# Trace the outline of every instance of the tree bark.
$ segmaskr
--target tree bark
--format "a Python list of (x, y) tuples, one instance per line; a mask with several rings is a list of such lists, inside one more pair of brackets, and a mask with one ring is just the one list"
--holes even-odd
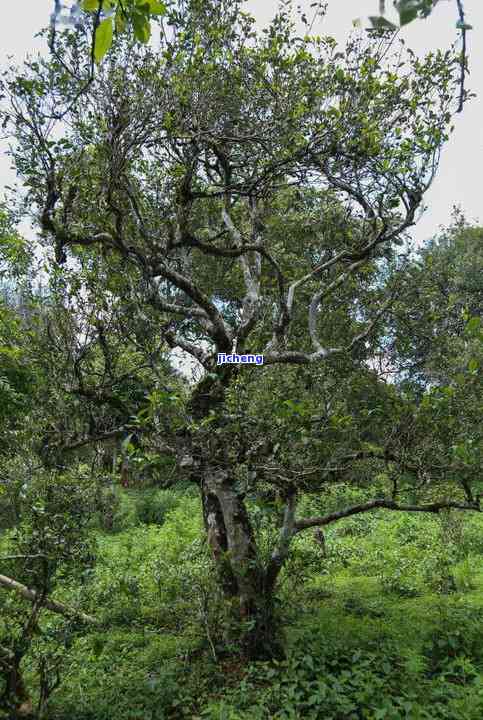
[(13, 718), (30, 717), (33, 713), (33, 705), (24, 683), (20, 668), (21, 656), (17, 654), (8, 648), (0, 645), (0, 670), (5, 680), (5, 688), (2, 696), (0, 699), (0, 706), (7, 708)]
[(266, 569), (261, 565), (244, 500), (235, 489), (233, 479), (227, 470), (213, 469), (205, 472), (202, 484), (203, 510), (208, 542), (220, 574), (220, 580), (225, 598), (229, 600), (240, 629), (240, 644), (243, 654), (250, 659), (265, 659), (281, 654), (281, 645), (277, 634), (274, 610), (274, 584), (267, 583)]
[[(45, 597), (41, 605), (47, 609), (65, 616), (77, 618), (88, 624), (97, 624), (97, 619), (74, 608), (71, 608), (60, 602)], [(0, 574), (0, 586), (4, 587), (8, 590), (13, 590), (28, 600), (34, 602), (38, 600), (38, 594), (33, 590), (13, 579)]]

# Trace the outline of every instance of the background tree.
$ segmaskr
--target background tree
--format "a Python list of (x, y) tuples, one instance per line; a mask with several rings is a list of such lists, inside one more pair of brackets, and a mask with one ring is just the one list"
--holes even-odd
[(29, 363), (29, 344), (36, 331), (36, 319), (35, 300), (32, 288), (34, 269), (33, 257), (25, 241), (18, 233), (11, 213), (5, 207), (0, 210), (0, 420), (3, 431), (0, 441), (0, 454), (10, 455), (20, 445), (24, 436), (25, 422), (35, 404), (34, 398), (38, 389), (39, 376), (38, 369)]
[(456, 213), (453, 225), (444, 230), (421, 251), (412, 266), (405, 281), (407, 299), (396, 311), (397, 322), (391, 347), (392, 361), (402, 375), (414, 382), (419, 382), (422, 388), (445, 385), (460, 372), (465, 372), (470, 364), (472, 370), (476, 370), (475, 363), (470, 363), (474, 354), (476, 363), (478, 352), (477, 343), (471, 342), (472, 332), (477, 332), (479, 325), (479, 315), (483, 298), (479, 271), (482, 264), (481, 249), (481, 228), (470, 226), (460, 214)]
[[(51, 594), (61, 582), (66, 583), (83, 576), (93, 558), (91, 544), (86, 532), (94, 509), (94, 496), (89, 478), (78, 475), (70, 478), (52, 474), (31, 474), (27, 463), (11, 463), (3, 468), (0, 487), (2, 496), (16, 498), (19, 475), (24, 477), (16, 528), (8, 534), (7, 542), (10, 552), (0, 552), (0, 586), (9, 592), (1, 595), (0, 646), (0, 712), (6, 711), (9, 718), (40, 716), (49, 697), (59, 684), (62, 663), (75, 635), (81, 630), (83, 625), (95, 623), (95, 619), (76, 608), (72, 608), (52, 598)], [(32, 699), (24, 679), (26, 661), (37, 670), (36, 698)], [(48, 622), (53, 613), (56, 620)], [(2, 551), (6, 543), (2, 537)]]

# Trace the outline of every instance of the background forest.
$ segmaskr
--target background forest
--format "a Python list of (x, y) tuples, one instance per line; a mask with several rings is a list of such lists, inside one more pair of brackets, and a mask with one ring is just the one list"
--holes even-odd
[[(76, 25), (45, 31), (51, 53), (5, 71), (1, 83), (3, 129), (8, 133), (19, 185), (0, 209), (0, 717), (60, 720), (151, 720), (424, 719), (479, 720), (483, 714), (483, 522), (481, 514), (483, 230), (455, 210), (452, 224), (419, 248), (410, 239), (454, 119), (470, 95), (464, 84), (466, 58), (450, 49), (418, 58), (376, 17), (370, 32), (356, 32), (342, 52), (332, 38), (311, 35), (296, 36), (289, 3), (283, 3), (269, 28), (260, 34), (238, 0), (123, 3), (89, 0), (76, 5)], [(217, 365), (217, 353), (263, 353), (264, 365)], [(431, 2), (399, 6), (402, 25), (430, 12)], [(21, 236), (18, 224), (28, 218), (39, 232), (35, 243)], [(146, 42), (157, 23), (162, 31), (159, 49)]]

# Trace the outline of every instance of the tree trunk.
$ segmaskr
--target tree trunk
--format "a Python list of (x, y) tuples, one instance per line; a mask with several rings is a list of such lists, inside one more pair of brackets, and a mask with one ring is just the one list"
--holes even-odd
[[(238, 630), (237, 637), (243, 654), (250, 659), (269, 659), (283, 655), (282, 645), (278, 636), (276, 618), (274, 611), (274, 595), (275, 581), (278, 570), (262, 567), (243, 495), (237, 492), (233, 473), (229, 471), (230, 459), (227, 446), (215, 432), (216, 423), (211, 423), (208, 440), (192, 454), (200, 459), (198, 470), (202, 498), (204, 522), (209, 546), (218, 569), (220, 586), (229, 605)], [(201, 421), (222, 406), (226, 387), (233, 372), (232, 367), (228, 366), (221, 371), (216, 382), (208, 376), (200, 382), (189, 403), (189, 410), (195, 420)]]
[(121, 467), (120, 471), (121, 483), (124, 488), (129, 488), (130, 473), (129, 472), (129, 459), (125, 454), (122, 459)]
[(5, 687), (3, 695), (0, 699), (0, 707), (7, 709), (11, 715), (12, 719), (32, 716), (33, 712), (33, 705), (25, 687), (20, 668), (21, 656), (5, 648), (0, 647), (0, 668), (5, 680)]
[(277, 635), (274, 611), (274, 602), (273, 584), (268, 585), (266, 573), (259, 560), (256, 545), (243, 498), (235, 491), (233, 480), (227, 471), (219, 469), (205, 472), (202, 484), (203, 512), (208, 542), (219, 571), (221, 584), (225, 598), (229, 601), (236, 621), (239, 626), (241, 650), (246, 657), (252, 659), (267, 659), (281, 654), (281, 644)]

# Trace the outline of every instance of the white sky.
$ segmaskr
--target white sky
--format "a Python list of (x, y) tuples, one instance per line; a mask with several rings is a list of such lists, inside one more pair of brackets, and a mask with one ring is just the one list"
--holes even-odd
[[(427, 210), (413, 231), (414, 238), (420, 242), (432, 236), (440, 225), (449, 224), (452, 207), (459, 204), (469, 221), (479, 220), (483, 222), (483, 183), (482, 179), (483, 157), (483, 129), (482, 116), (483, 74), (483, 0), (465, 0), (466, 19), (475, 29), (468, 33), (470, 64), (468, 86), (479, 96), (466, 106), (462, 114), (456, 118), (454, 134), (443, 152), (438, 176), (426, 197)], [(33, 35), (48, 23), (54, 0), (25, 0), (21, 2), (7, 2), (3, 0), (0, 15), (0, 70), (6, 65), (9, 54), (19, 61), (27, 54), (38, 50), (46, 52), (45, 44)], [(413, 22), (400, 31), (410, 48), (420, 54), (438, 47), (447, 48), (456, 37), (455, 24), (457, 20), (455, 0), (439, 3), (428, 20)], [(377, 14), (378, 0), (328, 0), (329, 9), (322, 27), (314, 25), (313, 32), (333, 36), (342, 44), (352, 29), (352, 20), (358, 17), (363, 18), (363, 27), (368, 24), (365, 20), (368, 15)], [(248, 0), (247, 8), (262, 26), (268, 22), (277, 7), (277, 0)], [(0, 149), (0, 188), (15, 181), (9, 159), (4, 156), (4, 144)], [(301, 4), (310, 18), (310, 0), (295, 0), (294, 4)], [(392, 6), (391, 0), (387, 0), (386, 6)]]

